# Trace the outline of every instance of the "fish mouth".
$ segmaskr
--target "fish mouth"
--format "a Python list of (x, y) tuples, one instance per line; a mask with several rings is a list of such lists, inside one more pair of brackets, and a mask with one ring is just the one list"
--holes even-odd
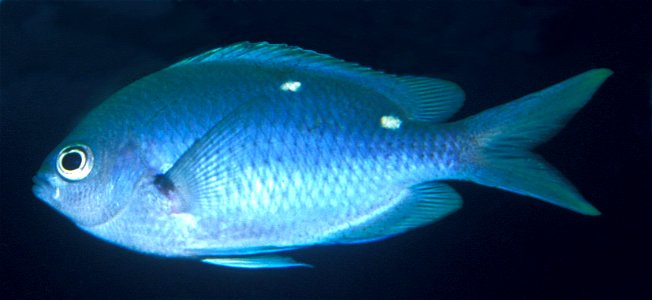
[(59, 198), (60, 194), (60, 190), (54, 186), (54, 185), (44, 174), (38, 174), (32, 178), (34, 184), (32, 188), (32, 192), (33, 192), (35, 196), (49, 204), (54, 206), (54, 202)]

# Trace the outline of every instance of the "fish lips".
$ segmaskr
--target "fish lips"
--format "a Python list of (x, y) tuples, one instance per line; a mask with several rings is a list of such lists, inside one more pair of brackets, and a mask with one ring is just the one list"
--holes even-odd
[(40, 173), (33, 177), (33, 184), (32, 191), (36, 197), (40, 199), (45, 202), (59, 211), (61, 211), (61, 204), (59, 200), (61, 193), (60, 189), (53, 183), (51, 178), (44, 174)]

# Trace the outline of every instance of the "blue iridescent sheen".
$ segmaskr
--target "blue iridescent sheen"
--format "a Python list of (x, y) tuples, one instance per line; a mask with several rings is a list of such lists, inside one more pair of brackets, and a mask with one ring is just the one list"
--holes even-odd
[[(192, 57), (139, 80), (117, 92), (95, 110), (49, 155), (35, 179), (34, 193), (71, 219), (81, 228), (105, 240), (139, 252), (172, 257), (188, 257), (223, 266), (250, 268), (308, 266), (273, 253), (316, 245), (359, 243), (382, 239), (437, 221), (461, 207), (461, 197), (441, 180), (467, 180), (537, 198), (588, 215), (600, 214), (560, 174), (529, 150), (553, 136), (587, 101), (612, 71), (604, 69), (591, 70), (549, 88), (460, 121), (445, 123), (461, 107), (465, 95), (457, 85), (440, 79), (390, 75), (300, 48), (262, 43), (241, 43)], [(56, 171), (62, 149), (74, 144), (84, 145), (93, 159), (90, 173), (80, 180), (68, 180)]]

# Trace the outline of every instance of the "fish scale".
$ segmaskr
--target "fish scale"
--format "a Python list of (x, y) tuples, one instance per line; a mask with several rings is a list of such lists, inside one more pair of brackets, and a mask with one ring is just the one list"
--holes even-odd
[[(439, 170), (430, 158), (447, 157), (448, 147), (443, 146), (456, 141), (444, 139), (451, 136), (443, 134), (412, 142), (414, 137), (423, 135), (420, 131), (431, 132), (436, 130), (424, 124), (411, 128), (404, 128), (400, 136), (378, 125), (382, 108), (358, 116), (353, 124), (332, 121), (331, 126), (346, 132), (341, 135), (338, 130), (324, 126), (314, 144), (310, 145), (285, 144), (275, 150), (286, 151), (280, 154), (268, 149), (253, 148), (254, 153), (238, 153), (243, 160), (237, 164), (258, 172), (241, 172), (245, 176), (231, 180), (233, 192), (226, 192), (235, 207), (262, 215), (269, 214), (262, 208), (247, 203), (255, 203), (253, 199), (263, 200), (284, 208), (283, 212), (299, 212), (305, 215), (305, 220), (298, 217), (287, 218), (287, 222), (302, 224), (304, 231), (314, 232), (310, 239), (302, 242), (306, 244), (328, 239), (326, 235), (319, 235), (331, 227), (345, 225), (349, 220), (366, 216), (393, 199), (383, 197), (389, 190), (395, 193), (412, 185), (430, 179), (438, 179), (438, 174), (448, 169)], [(285, 114), (286, 118), (278, 122), (278, 127), (267, 128), (262, 119), (269, 118), (271, 123), (275, 115), (283, 115), (281, 111), (294, 110), (302, 106), (307, 110), (312, 108), (309, 102), (297, 102), (290, 108), (277, 104), (271, 106), (275, 109), (256, 119), (260, 127), (249, 129), (256, 133), (257, 142), (251, 142), (257, 145), (268, 145), (264, 140), (281, 132), (291, 141), (307, 140), (300, 132), (305, 121), (302, 114)], [(317, 186), (290, 185), (284, 195), (273, 195), (279, 192), (262, 185), (262, 190), (255, 189), (256, 183), (264, 182), (267, 177), (282, 180), (291, 177), (286, 170), (300, 170), (303, 182), (321, 183)], [(336, 101), (315, 101), (330, 104), (320, 110), (323, 118), (332, 119), (343, 111)], [(293, 230), (280, 233), (278, 243), (283, 243), (287, 240), (299, 240), (292, 237)], [(328, 199), (328, 211), (312, 212), (324, 199)], [(370, 193), (366, 186), (380, 187), (384, 185), (391, 187)], [(327, 222), (315, 224), (309, 221), (318, 215)], [(268, 161), (267, 156), (284, 158), (280, 161)], [(265, 226), (274, 227), (280, 224), (266, 221)], [(401, 141), (405, 139), (410, 142), (390, 143), (389, 141)], [(311, 166), (310, 170), (301, 170), (304, 166)], [(340, 96), (341, 102), (350, 100)], [(422, 155), (421, 153), (436, 153), (432, 155)], [(294, 153), (296, 149), (301, 149), (301, 153)], [(366, 180), (355, 180), (367, 176)], [(306, 236), (303, 231), (296, 234)], [(238, 199), (248, 199), (239, 203)], [(297, 162), (296, 158), (306, 159)], [(276, 168), (281, 164), (285, 168)], [(445, 152), (440, 154), (439, 149)]]
[(241, 43), (210, 51), (182, 61), (135, 82), (117, 92), (89, 114), (68, 137), (49, 154), (35, 178), (34, 194), (77, 224), (82, 229), (106, 241), (147, 254), (195, 259), (215, 265), (246, 268), (271, 268), (305, 266), (280, 252), (318, 245), (362, 243), (384, 239), (440, 220), (460, 208), (463, 200), (444, 180), (466, 180), (532, 197), (587, 215), (599, 214), (559, 172), (530, 150), (553, 136), (587, 101), (612, 72), (606, 69), (591, 70), (527, 96), (452, 123), (445, 123), (463, 104), (464, 93), (456, 84), (436, 78), (390, 75), (301, 48), (263, 43)]

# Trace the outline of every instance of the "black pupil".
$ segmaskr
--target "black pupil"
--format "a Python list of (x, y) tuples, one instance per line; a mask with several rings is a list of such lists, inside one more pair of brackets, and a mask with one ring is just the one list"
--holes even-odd
[(76, 152), (70, 152), (72, 153), (68, 153), (63, 156), (61, 164), (64, 169), (70, 171), (75, 170), (81, 167), (82, 159), (82, 157), (80, 153)]

